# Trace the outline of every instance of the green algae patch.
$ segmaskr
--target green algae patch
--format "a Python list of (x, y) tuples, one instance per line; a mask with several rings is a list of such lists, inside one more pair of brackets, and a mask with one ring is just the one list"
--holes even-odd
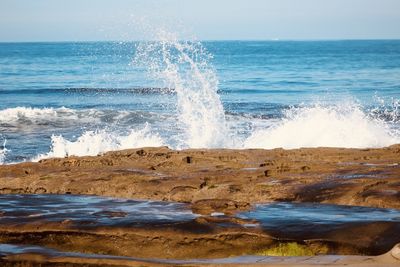
[(266, 256), (313, 256), (321, 254), (325, 254), (328, 252), (328, 248), (325, 246), (316, 246), (318, 247), (312, 246), (299, 244), (295, 242), (291, 242), (287, 243), (280, 243), (274, 246), (261, 250), (256, 253), (257, 255)]

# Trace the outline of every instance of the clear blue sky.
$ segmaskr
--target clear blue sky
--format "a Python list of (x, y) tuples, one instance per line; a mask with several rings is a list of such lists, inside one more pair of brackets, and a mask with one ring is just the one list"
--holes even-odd
[(200, 39), (216, 40), (241, 39), (400, 39), (400, 0), (0, 0), (0, 41), (48, 41), (107, 40), (147, 39), (139, 22), (143, 20), (154, 28), (165, 24), (170, 28), (176, 25)]

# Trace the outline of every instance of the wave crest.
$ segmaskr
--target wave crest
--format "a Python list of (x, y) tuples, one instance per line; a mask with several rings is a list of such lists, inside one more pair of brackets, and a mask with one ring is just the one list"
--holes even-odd
[(118, 123), (124, 125), (128, 125), (155, 121), (166, 120), (168, 116), (166, 115), (143, 111), (120, 110), (108, 109), (110, 110), (90, 109), (72, 109), (63, 107), (57, 108), (46, 108), (17, 107), (0, 110), (0, 126), (5, 127), (18, 128), (19, 132), (21, 129), (26, 130), (30, 127), (41, 128), (60, 128), (75, 127), (78, 125), (98, 125), (102, 124), (109, 125), (114, 123)]
[(54, 122), (62, 118), (64, 122), (67, 121), (75, 121), (80, 118), (75, 110), (63, 107), (59, 108), (43, 108), (21, 107), (17, 107), (13, 108), (8, 108), (0, 111), (0, 124), (14, 125), (23, 124), (44, 125), (50, 122)]

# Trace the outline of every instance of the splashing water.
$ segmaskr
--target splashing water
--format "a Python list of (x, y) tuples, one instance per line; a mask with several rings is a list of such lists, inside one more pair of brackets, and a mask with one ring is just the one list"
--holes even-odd
[(146, 125), (143, 129), (136, 131), (132, 130), (128, 135), (118, 135), (114, 132), (107, 132), (106, 130), (94, 131), (88, 131), (84, 133), (75, 141), (69, 141), (60, 136), (52, 136), (52, 145), (50, 153), (40, 155), (32, 161), (36, 161), (47, 158), (73, 156), (95, 156), (105, 152), (140, 147), (154, 147), (163, 146), (164, 142), (158, 134), (153, 134), (150, 129), (150, 125)]
[(214, 70), (209, 63), (212, 57), (199, 42), (179, 41), (176, 35), (162, 30), (155, 35), (157, 41), (139, 44), (134, 62), (141, 65), (146, 65), (152, 77), (164, 81), (167, 88), (172, 88), (177, 92), (178, 127), (183, 130), (184, 134), (180, 141), (177, 148), (214, 148), (218, 147), (233, 148), (274, 148), (279, 147), (288, 148), (311, 147), (325, 146), (330, 147), (352, 147), (356, 148), (373, 147), (381, 147), (400, 142), (400, 134), (392, 129), (383, 119), (363, 111), (360, 106), (354, 103), (326, 107), (318, 105), (307, 107), (289, 109), (286, 113), (284, 118), (267, 128), (258, 129), (248, 134), (248, 138), (243, 139), (238, 133), (234, 134), (227, 124), (222, 103), (217, 93), (218, 85), (218, 80)]
[(289, 149), (293, 148), (308, 147), (339, 147), (352, 148), (383, 147), (391, 145), (396, 143), (400, 143), (400, 134), (386, 122), (378, 118), (375, 118), (363, 112), (359, 106), (353, 103), (325, 107), (318, 105), (308, 107), (292, 108), (287, 111), (284, 118), (275, 125), (267, 129), (259, 129), (254, 131), (244, 144), (244, 148), (261, 148), (270, 149), (280, 147)]
[(5, 138), (2, 146), (2, 148), (0, 148), (0, 165), (4, 164), (7, 152), (8, 152), (7, 147), (6, 149), (6, 144), (7, 140)]
[(177, 95), (177, 106), (178, 118), (177, 127), (183, 129), (183, 135), (179, 147), (204, 148), (226, 147), (228, 144), (227, 132), (228, 134), (223, 106), (217, 93), (218, 85), (218, 80), (215, 72), (209, 63), (212, 57), (199, 42), (189, 41), (179, 41), (176, 35), (163, 31), (159, 31), (156, 35), (156, 41), (140, 43), (137, 48), (137, 52), (134, 60), (135, 64), (146, 65), (151, 75), (157, 79), (163, 81), (168, 88), (173, 88)]
[(397, 99), (391, 98), (389, 103), (387, 103), (388, 101), (376, 95), (375, 94), (374, 98), (378, 105), (370, 110), (369, 115), (372, 117), (378, 118), (379, 120), (384, 121), (395, 124), (400, 122), (400, 99)]
[[(385, 147), (393, 144), (400, 143), (400, 129), (396, 128), (398, 118), (389, 117), (396, 121), (392, 124), (381, 118), (381, 114), (388, 113), (383, 109), (378, 115), (375, 108), (369, 113), (362, 110), (361, 106), (354, 103), (346, 103), (346, 104), (326, 106), (318, 105), (303, 107), (293, 107), (287, 110), (283, 119), (271, 121), (269, 125), (262, 124), (248, 132), (248, 137), (239, 143), (239, 139), (244, 137), (238, 135), (225, 138), (229, 139), (236, 138), (235, 146), (227, 145), (223, 148), (256, 148), (271, 149), (280, 147), (290, 149), (305, 147), (337, 147), (354, 148)], [(176, 149), (169, 141), (161, 138), (159, 134), (151, 131), (150, 125), (146, 124), (142, 130), (132, 130), (128, 135), (122, 135), (112, 131), (101, 130), (95, 131), (86, 131), (74, 141), (70, 141), (61, 136), (52, 136), (52, 145), (49, 153), (37, 156), (33, 161), (47, 158), (73, 156), (94, 156), (109, 151), (142, 147), (154, 147), (166, 145)], [(191, 146), (186, 142), (186, 146), (193, 147), (210, 148), (213, 140), (208, 138), (211, 143), (195, 143), (199, 146)], [(0, 163), (4, 161), (7, 150), (4, 143), (3, 148), (0, 152)]]

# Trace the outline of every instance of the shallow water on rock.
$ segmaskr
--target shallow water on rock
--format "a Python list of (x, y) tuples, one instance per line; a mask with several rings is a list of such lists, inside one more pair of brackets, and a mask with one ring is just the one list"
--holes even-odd
[[(200, 215), (193, 213), (189, 205), (181, 203), (143, 200), (136, 200), (86, 195), (26, 194), (6, 194), (0, 196), (0, 224), (14, 223), (29, 223), (46, 221), (55, 222), (71, 221), (80, 225), (113, 226), (145, 225), (149, 223), (153, 225), (185, 222), (193, 220)], [(266, 204), (258, 204), (250, 211), (237, 213), (236, 217), (258, 221), (258, 224), (249, 224), (253, 226), (258, 225), (266, 229), (285, 229), (285, 231), (296, 230), (300, 227), (312, 228), (316, 226), (331, 226), (355, 223), (389, 222), (400, 223), (400, 210), (353, 206), (348, 206), (314, 203), (296, 203), (279, 202)]]
[(154, 225), (161, 224), (159, 225), (181, 222), (191, 221), (197, 217), (186, 204), (169, 202), (120, 199), (114, 198), (83, 195), (57, 195), (53, 194), (39, 195), (13, 195), (9, 195), (0, 195), (0, 224), (13, 223), (11, 224), (22, 223), (20, 224), (46, 221), (55, 222), (70, 221), (78, 224), (82, 226), (139, 226), (149, 224)]
[(253, 210), (246, 212), (239, 213), (237, 216), (242, 219), (249, 219), (258, 221), (262, 228), (269, 230), (280, 230), (287, 233), (299, 231), (303, 232), (307, 230), (313, 231), (324, 230), (335, 228), (335, 225), (339, 227), (344, 225), (380, 222), (387, 222), (400, 223), (400, 210), (353, 206), (333, 205), (329, 204), (311, 203), (294, 203), (280, 202), (269, 204), (257, 204)]

